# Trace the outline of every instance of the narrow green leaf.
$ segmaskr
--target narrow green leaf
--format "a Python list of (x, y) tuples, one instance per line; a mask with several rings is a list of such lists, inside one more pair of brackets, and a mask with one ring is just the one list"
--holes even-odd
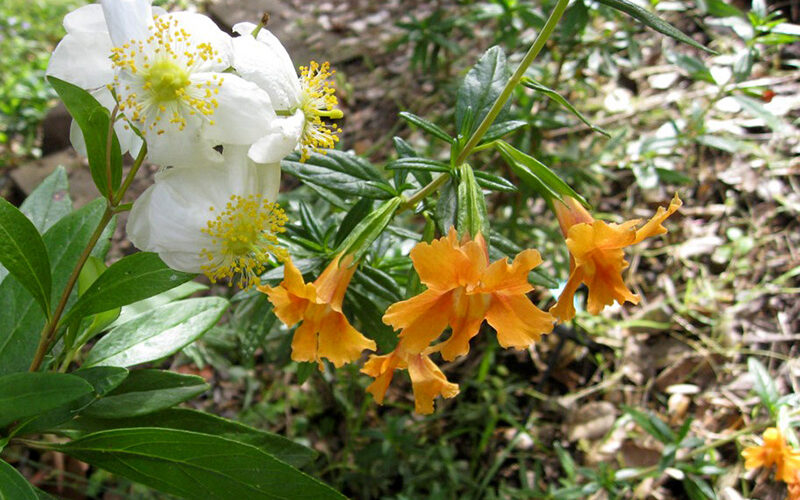
[(399, 301), (403, 299), (402, 292), (396, 281), (388, 274), (383, 271), (363, 263), (354, 274), (354, 282), (362, 286), (366, 290), (378, 297), (391, 303)]
[(356, 261), (360, 259), (367, 251), (372, 243), (376, 239), (381, 235), (386, 227), (392, 220), (397, 209), (403, 201), (399, 196), (385, 202), (360, 222), (345, 239), (337, 250), (337, 253), (353, 254)]
[(765, 408), (769, 411), (770, 415), (774, 416), (776, 411), (776, 404), (779, 398), (779, 394), (775, 382), (761, 362), (754, 357), (749, 357), (747, 361), (748, 363), (748, 370), (754, 380), (754, 389), (756, 392)]
[(57, 373), (21, 372), (0, 377), (0, 428), (16, 420), (35, 416), (75, 400), (92, 392), (92, 386), (81, 378), (72, 375)]
[(518, 191), (517, 187), (512, 183), (503, 177), (487, 172), (477, 170), (473, 172), (477, 182), (483, 188), (495, 191), (506, 192), (514, 192)]
[(306, 229), (315, 242), (322, 244), (324, 238), (322, 229), (319, 222), (306, 204), (302, 200), (299, 204), (299, 208), (302, 227)]
[(30, 483), (13, 467), (4, 461), (0, 460), (0, 500), (38, 500), (38, 497)]
[(31, 221), (16, 208), (3, 198), (0, 198), (0, 264), (28, 290), (48, 317), (50, 313), (50, 297), (52, 284), (49, 259), (45, 245), (39, 233)]
[(488, 143), (501, 138), (528, 125), (527, 121), (521, 120), (508, 120), (510, 121), (497, 122), (491, 125), (482, 139), (480, 144)]
[(173, 354), (197, 339), (214, 326), (228, 307), (228, 301), (220, 297), (204, 297), (173, 302), (156, 308), (114, 328), (94, 345), (83, 366), (112, 366), (127, 367), (160, 359)]
[(451, 227), (455, 227), (457, 218), (458, 204), (458, 200), (457, 181), (451, 177), (440, 190), (436, 205), (434, 212), (435, 219), (439, 225), (439, 229), (442, 234), (446, 234)]
[(527, 77), (524, 77), (521, 82), (523, 86), (544, 94), (554, 101), (568, 110), (592, 130), (607, 137), (611, 137), (609, 133), (603, 129), (592, 125), (585, 116), (581, 113), (566, 99), (556, 91), (534, 80)]
[[(462, 136), (467, 137), (471, 135), (481, 122), (500, 94), (511, 75), (510, 71), (506, 63), (506, 58), (501, 48), (497, 46), (493, 46), (484, 53), (474, 67), (470, 69), (457, 93), (456, 108), (456, 128)], [(502, 112), (497, 121), (501, 121)], [(505, 110), (510, 105), (506, 104)]]
[(449, 143), (453, 143), (454, 139), (445, 131), (437, 125), (430, 121), (409, 112), (403, 111), (397, 115), (410, 123), (423, 129), (435, 137), (440, 139), (445, 142)]
[[(109, 194), (108, 175), (106, 165), (110, 114), (93, 96), (81, 88), (49, 75), (48, 80), (60, 97), (82, 131), (86, 144), (89, 164), (93, 180), (101, 194), (105, 196)], [(122, 164), (121, 152), (118, 139), (112, 128), (111, 173), (111, 189), (115, 192), (121, 185)]]
[(200, 433), (167, 429), (139, 428), (135, 429), (119, 429), (99, 432), (57, 447), (61, 451), (78, 459), (170, 494), (192, 499), (206, 498), (259, 500), (265, 499), (273, 500), (283, 498), (344, 499), (339, 493), (313, 478), (274, 458), (255, 447), (220, 437)]
[(646, 25), (659, 32), (694, 47), (709, 53), (715, 54), (717, 53), (705, 47), (692, 39), (681, 31), (649, 11), (638, 5), (627, 0), (597, 0), (598, 2), (629, 15)]
[(467, 234), (474, 238), (477, 234), (488, 234), (489, 225), (485, 198), (481, 189), (476, 180), (471, 166), (465, 164), (460, 167), (460, 178), (457, 191), (458, 195), (457, 227), (460, 234)]
[(676, 437), (673, 431), (658, 417), (648, 412), (646, 413), (631, 407), (623, 405), (624, 411), (631, 416), (638, 425), (646, 432), (663, 443), (668, 444), (674, 443)]
[(670, 62), (686, 72), (691, 79), (697, 81), (704, 81), (715, 85), (715, 81), (709, 69), (703, 61), (693, 56), (672, 51), (666, 53), (666, 59)]
[(339, 195), (365, 197), (376, 199), (386, 199), (392, 197), (392, 188), (385, 180), (379, 171), (368, 161), (354, 155), (334, 150), (328, 150), (326, 155), (314, 153), (304, 162), (300, 162), (297, 154), (290, 155), (281, 162), (282, 170), (298, 178), (307, 184), (318, 186)]
[(201, 377), (179, 374), (174, 372), (148, 369), (132, 371), (124, 381), (112, 391), (94, 403), (81, 414), (101, 418), (118, 418), (138, 416), (166, 409), (194, 397), (207, 390), (209, 386)]
[(352, 231), (365, 217), (371, 213), (374, 202), (373, 199), (365, 198), (358, 201), (348, 212), (342, 221), (335, 237), (334, 245), (338, 247)]
[(450, 165), (443, 162), (425, 158), (413, 157), (415, 158), (400, 158), (390, 162), (385, 166), (389, 170), (398, 170), (403, 169), (410, 170), (434, 172), (446, 172), (450, 171)]
[(316, 455), (314, 451), (280, 435), (258, 430), (231, 420), (191, 409), (175, 408), (141, 416), (121, 419), (101, 419), (83, 416), (61, 428), (62, 430), (79, 431), (84, 434), (120, 428), (153, 427), (188, 431), (217, 436), (253, 446), (295, 467), (301, 467), (308, 464)]
[(74, 319), (123, 306), (155, 295), (173, 288), (192, 279), (195, 275), (170, 269), (155, 253), (141, 252), (126, 257), (110, 266), (77, 301), (62, 320), (62, 324), (67, 324)]
[(766, 124), (769, 127), (776, 132), (782, 132), (787, 126), (780, 118), (776, 116), (764, 107), (763, 104), (751, 98), (740, 95), (734, 95), (734, 99), (741, 105), (744, 110), (752, 116), (762, 119)]

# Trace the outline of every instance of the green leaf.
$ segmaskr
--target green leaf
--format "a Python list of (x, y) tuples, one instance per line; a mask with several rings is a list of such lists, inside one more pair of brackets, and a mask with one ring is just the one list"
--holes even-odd
[(300, 162), (298, 154), (291, 155), (281, 162), (282, 169), (307, 184), (321, 187), (338, 195), (364, 197), (375, 199), (387, 199), (392, 197), (392, 188), (385, 180), (379, 171), (368, 161), (351, 154), (334, 150), (328, 150), (326, 155), (314, 153), (304, 162)]
[[(48, 80), (64, 103), (68, 110), (79, 126), (84, 136), (92, 178), (100, 193), (104, 196), (109, 195), (108, 175), (106, 165), (110, 115), (107, 110), (90, 94), (81, 88), (49, 75)], [(122, 164), (121, 151), (118, 139), (112, 128), (111, 159), (111, 190), (116, 191), (121, 185)]]
[(455, 227), (456, 223), (458, 207), (458, 200), (457, 181), (451, 177), (441, 188), (434, 212), (434, 216), (438, 224), (441, 233), (446, 234), (451, 227)]
[(740, 83), (746, 80), (750, 77), (754, 63), (757, 58), (757, 52), (755, 48), (752, 47), (741, 52), (734, 62), (732, 70), (733, 70), (734, 82)]
[(474, 238), (478, 233), (483, 234), (487, 234), (489, 227), (486, 203), (483, 193), (475, 178), (472, 168), (467, 164), (463, 164), (460, 168), (460, 178), (458, 186), (458, 196), (457, 227), (460, 234), (467, 234)]
[(342, 495), (315, 479), (274, 458), (255, 447), (220, 437), (200, 433), (167, 429), (140, 428), (102, 431), (54, 448), (78, 459), (167, 493), (192, 499), (211, 498), (241, 500), (309, 498), (307, 499), (344, 499)]
[(21, 372), (0, 377), (0, 427), (4, 427), (13, 421), (38, 415), (80, 398), (92, 392), (92, 386), (81, 378), (69, 374), (30, 372)]
[[(501, 48), (497, 46), (493, 46), (484, 53), (475, 66), (470, 69), (457, 93), (456, 108), (456, 128), (461, 136), (468, 137), (475, 131), (501, 93), (511, 75), (510, 71), (506, 63), (506, 58)], [(505, 105), (504, 109), (508, 108), (509, 104)]]
[(610, 138), (610, 134), (603, 129), (592, 125), (585, 116), (581, 113), (567, 100), (556, 91), (534, 80), (527, 77), (524, 77), (521, 82), (523, 86), (544, 94), (554, 101), (568, 110), (592, 130), (605, 136)]
[(30, 483), (13, 467), (4, 461), (0, 460), (0, 500), (38, 500), (38, 497)]
[(173, 288), (192, 279), (195, 275), (170, 269), (155, 253), (141, 252), (126, 257), (116, 262), (107, 269), (78, 300), (62, 320), (62, 324), (67, 324), (72, 320), (85, 316), (109, 310), (147, 298)]
[(348, 212), (342, 221), (335, 237), (334, 246), (338, 247), (357, 225), (360, 222), (368, 215), (372, 212), (374, 201), (368, 198), (365, 198), (358, 201)]
[(201, 377), (179, 374), (168, 371), (146, 369), (132, 371), (124, 381), (112, 391), (94, 403), (81, 414), (101, 418), (119, 418), (143, 415), (166, 409), (194, 397), (207, 390), (209, 386)]
[(495, 191), (506, 192), (514, 192), (518, 191), (517, 187), (512, 183), (503, 177), (484, 171), (473, 171), (477, 183), (483, 188)]
[(450, 165), (446, 163), (430, 159), (417, 157), (412, 158), (400, 158), (390, 162), (385, 166), (389, 170), (401, 170), (401, 169), (417, 171), (440, 172), (450, 172)]
[(663, 443), (668, 444), (674, 443), (676, 437), (673, 431), (658, 417), (648, 412), (646, 413), (631, 407), (623, 405), (624, 411), (631, 416), (638, 425), (646, 432)]
[(762, 119), (766, 124), (769, 127), (776, 132), (781, 132), (786, 128), (786, 124), (778, 117), (769, 111), (759, 102), (754, 99), (745, 96), (735, 95), (734, 98), (742, 107), (747, 112), (752, 116)]
[(754, 380), (754, 389), (762, 403), (769, 412), (771, 416), (775, 415), (777, 409), (776, 404), (779, 398), (779, 393), (774, 380), (760, 361), (752, 356), (747, 359), (748, 365), (748, 370)]
[(445, 142), (449, 143), (453, 143), (454, 139), (445, 131), (437, 125), (430, 121), (409, 112), (403, 111), (397, 114), (406, 121), (423, 129), (435, 137), (440, 139)]
[(100, 366), (96, 367), (83, 367), (71, 373), (71, 374), (82, 378), (91, 384), (95, 394), (99, 397), (104, 396), (117, 387), (128, 377), (129, 371), (125, 368), (110, 366)]
[(528, 125), (527, 121), (521, 120), (508, 120), (510, 121), (498, 122), (491, 125), (485, 134), (481, 141), (481, 144), (488, 143), (501, 138)]
[(502, 141), (497, 141), (495, 144), (507, 162), (524, 183), (536, 190), (543, 196), (560, 199), (565, 195), (576, 199), (588, 207), (588, 204), (583, 197), (576, 192), (548, 167), (535, 158), (522, 152)]
[(660, 18), (656, 15), (638, 5), (627, 0), (596, 0), (600, 3), (627, 14), (653, 29), (665, 35), (709, 53), (715, 54), (717, 53), (698, 43), (678, 29)]
[(717, 497), (710, 485), (707, 482), (700, 478), (687, 474), (685, 479), (683, 481), (684, 488), (690, 500), (716, 500)]
[(305, 228), (308, 233), (316, 243), (322, 244), (324, 239), (324, 234), (319, 222), (316, 217), (305, 203), (301, 201), (299, 204), (299, 210), (302, 227)]
[(63, 166), (58, 166), (43, 182), (36, 187), (20, 206), (20, 211), (28, 217), (40, 233), (44, 233), (57, 221), (72, 211), (72, 204), (69, 194), (69, 189), (66, 171)]
[(715, 81), (710, 71), (703, 61), (693, 56), (676, 52), (666, 52), (666, 60), (684, 70), (692, 80), (699, 81), (704, 81), (715, 85)]
[(386, 227), (392, 220), (396, 211), (403, 201), (399, 196), (386, 201), (358, 224), (337, 249), (337, 253), (353, 254), (356, 261), (360, 259), (367, 251), (372, 243), (376, 239), (381, 235)]
[(119, 316), (111, 326), (113, 327), (126, 323), (135, 317), (162, 305), (181, 299), (185, 298), (197, 292), (207, 290), (208, 286), (195, 282), (189, 281), (169, 290), (153, 296), (122, 307)]
[(402, 291), (396, 281), (390, 275), (379, 269), (372, 267), (367, 264), (362, 264), (355, 273), (354, 278), (354, 283), (357, 283), (372, 294), (390, 303), (399, 301), (403, 299)]
[(725, 0), (698, 0), (698, 6), (707, 13), (716, 17), (745, 17), (743, 12)]
[(120, 419), (101, 419), (83, 416), (61, 428), (62, 430), (79, 431), (84, 434), (120, 428), (153, 427), (188, 431), (217, 436), (253, 446), (295, 467), (301, 467), (308, 464), (316, 455), (314, 451), (277, 434), (261, 431), (234, 421), (191, 409), (174, 408), (142, 416)]
[(0, 264), (28, 290), (48, 317), (49, 316), (50, 298), (52, 283), (49, 258), (42, 238), (31, 221), (16, 208), (3, 198), (0, 198)]
[(204, 297), (173, 302), (156, 308), (114, 328), (94, 345), (83, 366), (114, 366), (127, 367), (160, 359), (173, 354), (197, 339), (214, 326), (228, 307), (228, 301), (220, 297)]

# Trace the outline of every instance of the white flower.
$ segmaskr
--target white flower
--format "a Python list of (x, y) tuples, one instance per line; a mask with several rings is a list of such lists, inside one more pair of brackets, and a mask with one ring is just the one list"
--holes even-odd
[(290, 57), (278, 39), (263, 27), (253, 36), (257, 26), (251, 23), (238, 23), (232, 29), (241, 36), (233, 38), (233, 68), (245, 79), (255, 83), (269, 94), (275, 110), (282, 119), (272, 125), (250, 149), (249, 154), (255, 162), (271, 162), (280, 159), (299, 145), (303, 159), (307, 158), (312, 150), (334, 147), (338, 139), (339, 127), (322, 120), (342, 118), (342, 112), (336, 108), (338, 102), (328, 78), (333, 74), (327, 62), (321, 65), (312, 61), (309, 66), (300, 68), (301, 74), (299, 79)]
[(220, 143), (249, 145), (261, 137), (276, 117), (267, 93), (254, 84), (228, 72), (232, 62), (232, 39), (218, 29), (210, 19), (200, 14), (183, 12), (156, 15), (148, 0), (102, 0), (102, 7), (94, 5), (75, 11), (64, 21), (69, 33), (53, 54), (48, 72), (89, 90), (112, 87), (122, 113), (146, 138), (150, 161), (166, 165), (187, 165), (204, 160), (221, 161), (221, 157), (213, 148)]
[(133, 244), (141, 250), (157, 252), (164, 262), (174, 269), (189, 272), (204, 273), (214, 282), (225, 277), (245, 289), (258, 283), (258, 279), (271, 255), (282, 262), (289, 256), (286, 250), (278, 245), (277, 234), (284, 231), (286, 217), (282, 209), (275, 203), (280, 181), (280, 164), (256, 164), (247, 157), (247, 146), (225, 146), (223, 153), (224, 165), (207, 162), (187, 168), (171, 168), (156, 175), (155, 182), (135, 202), (127, 224), (127, 233)]

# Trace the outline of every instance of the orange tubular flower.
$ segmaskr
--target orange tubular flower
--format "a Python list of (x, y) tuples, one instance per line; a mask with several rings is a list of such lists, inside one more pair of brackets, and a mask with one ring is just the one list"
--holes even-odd
[(790, 484), (797, 483), (800, 470), (800, 453), (787, 445), (783, 436), (777, 428), (772, 427), (766, 429), (763, 434), (763, 445), (746, 447), (741, 453), (745, 460), (745, 468), (750, 469), (761, 467), (767, 467), (776, 466), (776, 479)]
[(640, 242), (647, 238), (666, 233), (662, 223), (683, 204), (676, 193), (668, 208), (660, 207), (655, 215), (640, 228), (636, 228), (640, 220), (633, 220), (620, 224), (608, 223), (596, 220), (574, 198), (564, 197), (564, 202), (554, 201), (555, 211), (570, 253), (570, 276), (557, 304), (549, 310), (560, 322), (569, 321), (575, 316), (574, 295), (581, 283), (586, 284), (589, 290), (587, 309), (590, 314), (597, 314), (606, 306), (616, 301), (621, 304), (627, 301), (637, 304), (640, 298), (629, 290), (623, 281), (622, 272), (628, 265), (624, 257), (623, 248)]
[(451, 229), (448, 236), (429, 243), (419, 243), (411, 252), (411, 258), (422, 282), (429, 288), (418, 296), (389, 306), (383, 318), (384, 323), (402, 331), (399, 335), (406, 351), (419, 355), (436, 339), (448, 325), (452, 328), (452, 336), (427, 352), (441, 351), (444, 360), (452, 360), (468, 352), (470, 339), (476, 335), (484, 318), (496, 331), (500, 346), (521, 349), (528, 347), (553, 328), (554, 317), (534, 306), (526, 295), (532, 288), (527, 279), (529, 272), (543, 261), (538, 252), (530, 249), (519, 253), (510, 265), (506, 258), (489, 264), (486, 242), (479, 233), (474, 240), (459, 244), (455, 229)]
[(356, 268), (352, 263), (352, 255), (340, 260), (341, 256), (337, 256), (313, 283), (305, 283), (301, 273), (289, 259), (285, 264), (284, 280), (276, 287), (262, 286), (257, 289), (266, 294), (274, 306), (275, 315), (289, 327), (303, 321), (295, 332), (292, 344), (292, 359), (296, 361), (316, 361), (322, 370), (321, 358), (327, 358), (337, 367), (358, 359), (364, 349), (374, 350), (376, 346), (375, 342), (365, 337), (352, 326), (342, 312), (343, 297)]
[(457, 384), (450, 383), (436, 364), (432, 362), (427, 354), (415, 354), (406, 350), (402, 340), (391, 354), (380, 356), (372, 355), (361, 371), (366, 374), (375, 378), (374, 382), (367, 387), (367, 391), (371, 393), (379, 404), (383, 403), (384, 397), (396, 369), (408, 369), (412, 384), (415, 402), (415, 412), (422, 414), (429, 414), (433, 412), (433, 400), (440, 395), (446, 398), (451, 398), (458, 394), (459, 388)]

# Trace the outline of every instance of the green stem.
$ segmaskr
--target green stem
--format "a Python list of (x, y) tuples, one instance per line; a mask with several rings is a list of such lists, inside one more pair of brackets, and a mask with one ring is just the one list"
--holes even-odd
[(112, 203), (112, 207), (115, 208), (119, 205), (124, 195), (134, 179), (146, 156), (147, 152), (147, 145), (143, 142), (138, 155), (126, 178), (117, 194), (113, 199)]
[(71, 274), (54, 313), (52, 317), (46, 324), (42, 331), (39, 344), (33, 360), (30, 366), (29, 371), (33, 372), (38, 370), (55, 337), (59, 325), (59, 321), (63, 313), (72, 290), (76, 283), (83, 267), (97, 242), (100, 238), (106, 226), (113, 216), (114, 212), (110, 206), (107, 206), (100, 222), (91, 237), (86, 247), (82, 253)]
[[(529, 67), (544, 47), (567, 7), (569, 0), (558, 0), (558, 1), (542, 29), (514, 73), (510, 78), (486, 115), (459, 153), (454, 163), (454, 168), (463, 164), (476, 147), (502, 110), (509, 98)], [(397, 212), (413, 208), (422, 200), (439, 189), (450, 177), (450, 173), (442, 173), (408, 199)]]
[(119, 108), (116, 104), (111, 113), (109, 120), (109, 126), (107, 134), (106, 151), (106, 166), (107, 188), (108, 190), (107, 197), (108, 201), (113, 199), (113, 192), (112, 177), (111, 160), (112, 148), (114, 133), (114, 125)]

